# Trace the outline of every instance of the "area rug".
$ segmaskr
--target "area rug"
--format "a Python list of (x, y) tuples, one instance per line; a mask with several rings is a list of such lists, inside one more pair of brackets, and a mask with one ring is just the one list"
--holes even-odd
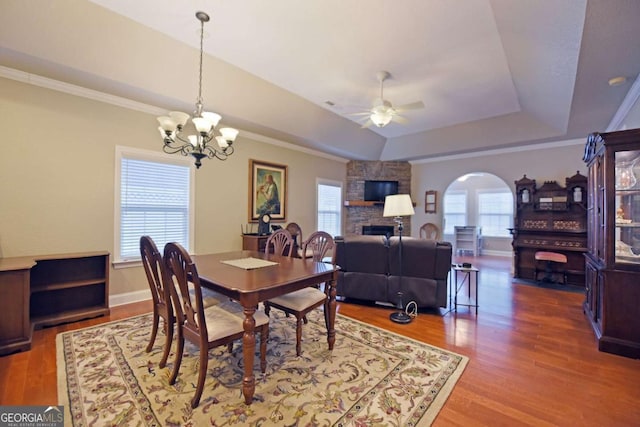
[(197, 377), (198, 353), (196, 347), (187, 344), (179, 375), (174, 385), (168, 385), (168, 379), (173, 362), (173, 351), (166, 368), (158, 368), (164, 337), (160, 332), (151, 353), (145, 352), (151, 328), (151, 314), (58, 334), (57, 339), (59, 404), (65, 407), (66, 425), (85, 426), (342, 426), (352, 425), (421, 426), (431, 425), (469, 360), (465, 357), (379, 329), (338, 314), (336, 318), (336, 340), (333, 352), (328, 350), (322, 310), (314, 310), (303, 330), (302, 356), (295, 357), (295, 318), (271, 311), (266, 373), (261, 375), (256, 354), (256, 388), (252, 405), (245, 405), (241, 394), (243, 373), (242, 344), (239, 340), (230, 353), (226, 346), (209, 351), (208, 374), (200, 404), (195, 410), (190, 407)]

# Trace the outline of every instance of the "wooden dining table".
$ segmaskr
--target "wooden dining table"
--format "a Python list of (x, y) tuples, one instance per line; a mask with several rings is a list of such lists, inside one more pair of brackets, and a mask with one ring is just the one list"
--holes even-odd
[[(332, 351), (335, 341), (336, 287), (337, 268), (329, 263), (316, 262), (312, 260), (281, 256), (254, 251), (240, 251), (191, 256), (197, 267), (202, 286), (212, 289), (237, 301), (242, 305), (244, 314), (243, 357), (244, 364), (243, 393), (246, 404), (251, 404), (255, 389), (255, 377), (253, 373), (255, 350), (255, 323), (254, 314), (260, 302), (310, 286), (317, 285), (324, 282), (329, 296), (324, 306), (327, 323), (327, 336), (328, 348)], [(277, 264), (256, 268), (247, 269), (225, 263), (225, 261), (244, 260), (250, 259), (267, 260)]]

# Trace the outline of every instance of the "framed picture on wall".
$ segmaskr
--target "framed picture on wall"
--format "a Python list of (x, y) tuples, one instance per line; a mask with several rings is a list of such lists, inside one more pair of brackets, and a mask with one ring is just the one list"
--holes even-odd
[(259, 220), (263, 215), (269, 214), (271, 221), (286, 221), (287, 185), (287, 166), (250, 159), (249, 184), (249, 221), (254, 222)]
[(437, 213), (437, 191), (433, 190), (428, 190), (425, 194), (425, 213)]

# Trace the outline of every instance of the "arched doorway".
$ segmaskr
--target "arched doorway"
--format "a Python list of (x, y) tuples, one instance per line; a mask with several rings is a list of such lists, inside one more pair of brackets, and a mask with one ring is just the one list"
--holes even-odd
[(511, 188), (499, 177), (490, 173), (482, 172), (472, 172), (459, 177), (450, 184), (445, 191), (443, 199), (443, 239), (454, 243), (455, 239), (454, 232), (454, 226), (478, 226), (481, 231), (480, 254), (493, 255), (511, 256), (512, 250), (511, 244), (512, 238), (508, 229), (513, 227), (514, 194)]

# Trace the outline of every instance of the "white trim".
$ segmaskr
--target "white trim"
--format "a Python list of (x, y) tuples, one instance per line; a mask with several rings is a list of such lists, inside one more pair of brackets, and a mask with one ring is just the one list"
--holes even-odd
[(347, 163), (351, 160), (308, 148), (296, 145), (283, 141), (266, 136), (242, 130), (238, 137), (244, 137), (261, 142), (267, 143), (279, 147), (317, 156), (344, 163)]
[(166, 110), (147, 104), (142, 103), (125, 98), (117, 96), (52, 79), (6, 67), (0, 65), (0, 77), (2, 77), (52, 90), (93, 100), (145, 113), (152, 114), (157, 116), (166, 114)]
[(411, 165), (420, 164), (433, 163), (451, 160), (455, 160), (469, 158), (483, 157), (509, 153), (531, 151), (562, 147), (564, 146), (581, 145), (585, 145), (585, 139), (582, 138), (568, 140), (542, 143), (538, 144), (531, 144), (522, 146), (488, 150), (475, 152), (435, 157), (425, 159), (408, 161)]
[(319, 185), (323, 185), (330, 186), (339, 187), (341, 195), (340, 197), (340, 201), (339, 230), (338, 235), (343, 235), (343, 226), (345, 222), (343, 219), (344, 213), (343, 205), (344, 199), (344, 183), (340, 181), (318, 177), (316, 177), (315, 190), (316, 188), (315, 203), (315, 226), (316, 230), (319, 229), (318, 224), (318, 189)]
[(482, 248), (481, 249), (482, 256), (492, 256), (509, 257), (513, 257), (513, 253), (514, 252), (510, 251), (489, 250)]
[[(0, 77), (6, 78), (56, 91), (97, 101), (157, 116), (162, 116), (167, 114), (167, 110), (159, 107), (138, 102), (127, 98), (116, 96), (71, 84), (28, 73), (18, 70), (2, 66), (0, 66)], [(344, 163), (346, 163), (351, 160), (315, 150), (247, 131), (239, 128), (240, 132), (239, 137), (244, 137), (276, 146), (317, 156)]]
[(112, 307), (143, 301), (150, 300), (152, 297), (149, 289), (137, 291), (112, 295), (109, 296), (109, 306)]
[(114, 196), (114, 259), (112, 263), (114, 269), (137, 267), (141, 265), (139, 259), (131, 260), (124, 260), (120, 259), (120, 238), (119, 234), (120, 226), (121, 202), (120, 198), (121, 184), (121, 160), (123, 156), (148, 161), (153, 161), (182, 166), (189, 167), (190, 192), (189, 199), (189, 248), (186, 249), (192, 254), (195, 245), (195, 167), (190, 157), (172, 155), (162, 152), (124, 146), (116, 145), (115, 150)]
[(636, 79), (612, 119), (609, 125), (606, 130), (606, 132), (621, 130), (620, 128), (630, 111), (634, 106), (640, 97), (640, 74)]

